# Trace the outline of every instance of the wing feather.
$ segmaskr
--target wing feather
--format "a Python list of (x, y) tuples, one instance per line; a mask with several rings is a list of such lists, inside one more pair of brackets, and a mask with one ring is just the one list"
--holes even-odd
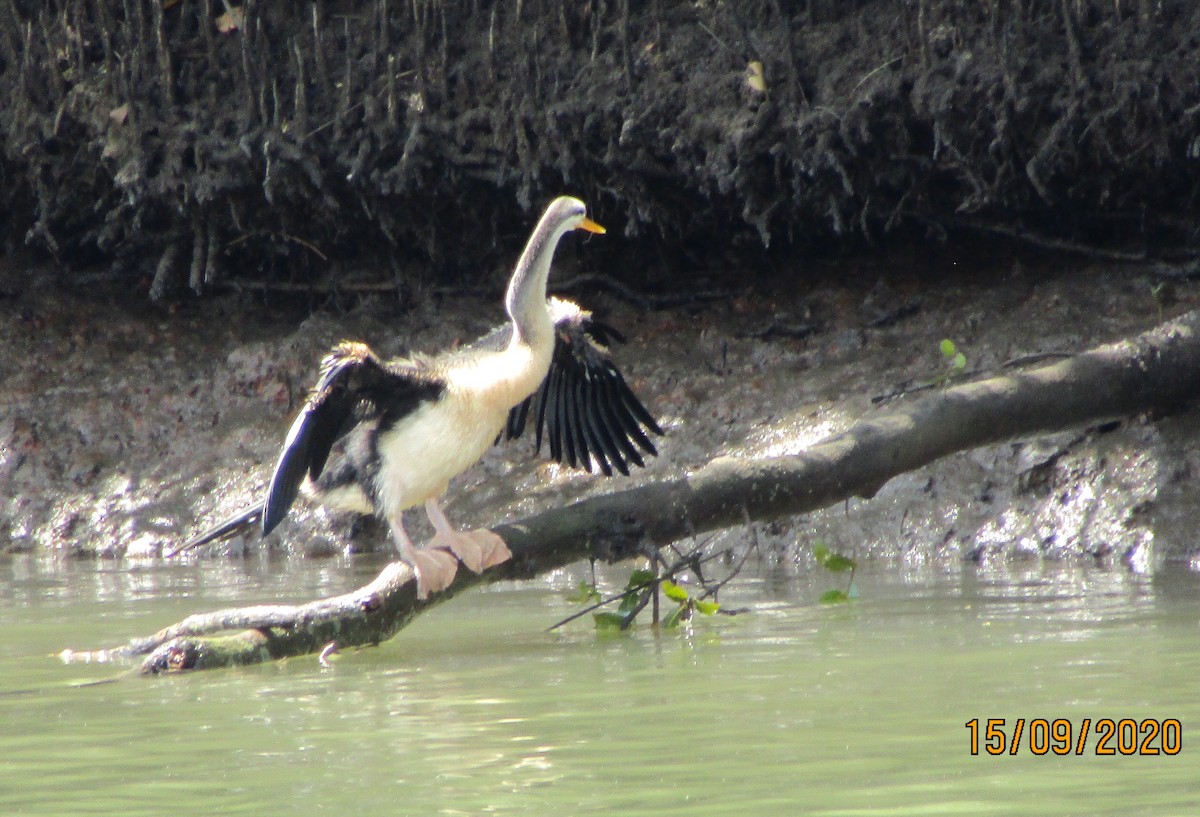
[[(611, 365), (607, 367), (616, 389), (624, 404), (636, 421), (654, 433), (661, 436), (663, 432), (653, 417), (633, 392), (624, 378), (615, 367)], [(655, 453), (652, 445), (649, 453)]]
[(578, 459), (575, 444), (576, 439), (573, 415), (573, 404), (570, 398), (570, 369), (563, 367), (557, 373), (556, 382), (556, 389), (558, 396), (558, 415), (559, 419), (558, 432), (563, 440), (567, 462), (572, 467), (577, 467)]
[(591, 474), (593, 462), (607, 475), (611, 475), (611, 469), (604, 459), (589, 417), (586, 410), (587, 401), (585, 372), (575, 371), (573, 375), (573, 387), (571, 396), (573, 407), (573, 419), (582, 454), (580, 466)]
[[(528, 399), (532, 400), (536, 399), (535, 424), (535, 451), (540, 451), (545, 424), (546, 416), (547, 399), (548, 389), (543, 385), (535, 394)], [(510, 437), (511, 440), (516, 437)]]
[(609, 421), (600, 410), (600, 386), (591, 372), (587, 372), (587, 381), (588, 387), (583, 396), (588, 417), (588, 424), (592, 429), (595, 439), (608, 462), (608, 468), (602, 460), (600, 466), (606, 476), (612, 476), (612, 469), (615, 468), (623, 474), (629, 477), (629, 467), (613, 439)]
[(610, 427), (614, 429), (613, 436), (629, 461), (643, 468), (645, 464), (635, 443), (653, 447), (636, 421), (628, 412), (614, 391), (614, 385), (609, 378), (599, 377), (598, 399)]
[(555, 461), (562, 462), (564, 453), (560, 431), (562, 423), (559, 413), (559, 406), (560, 400), (559, 387), (561, 380), (561, 372), (552, 368), (541, 388), (545, 392), (546, 402), (546, 432), (551, 456)]
[(583, 394), (584, 385), (582, 371), (576, 370), (571, 373), (574, 388), (571, 393), (573, 427), (583, 452), (580, 458), (580, 467), (591, 473), (593, 469), (593, 462), (597, 462), (595, 447), (585, 412), (585, 400)]
[(518, 405), (510, 415), (509, 419), (510, 425), (510, 436), (518, 436), (523, 432), (532, 404), (532, 398), (527, 398)]
[(522, 435), (531, 420), (534, 427), (536, 450), (540, 450), (543, 436), (548, 440), (551, 459), (592, 472), (594, 465), (607, 476), (617, 471), (628, 475), (630, 463), (644, 468), (644, 454), (658, 455), (649, 435), (663, 435), (661, 427), (633, 392), (624, 377), (612, 362), (607, 345), (611, 341), (625, 341), (622, 335), (609, 325), (593, 320), (589, 314), (566, 302), (551, 299), (550, 306), (555, 315), (556, 341), (549, 371), (539, 390), (511, 410), (503, 437), (512, 440)]

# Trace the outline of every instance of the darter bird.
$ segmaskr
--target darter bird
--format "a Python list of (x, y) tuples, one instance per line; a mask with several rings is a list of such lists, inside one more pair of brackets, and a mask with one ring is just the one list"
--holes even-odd
[[(444, 589), (453, 581), (459, 560), (476, 573), (505, 561), (512, 555), (501, 538), (489, 530), (457, 531), (438, 505), (451, 479), (478, 460), (497, 440), (518, 438), (532, 417), (539, 451), (544, 431), (552, 459), (592, 471), (629, 473), (629, 464), (644, 466), (642, 454), (657, 455), (649, 435), (664, 433), (611, 361), (608, 346), (621, 335), (574, 304), (546, 295), (552, 256), (562, 236), (575, 229), (601, 234), (605, 229), (587, 217), (584, 203), (569, 196), (553, 200), (536, 226), (513, 272), (504, 300), (509, 322), (469, 345), (435, 355), (381, 360), (363, 343), (342, 341), (322, 361), (318, 381), (287, 434), (264, 500), (184, 543), (170, 555), (259, 528), (265, 537), (284, 519), (300, 490), (329, 507), (379, 516), (388, 522), (397, 549), (417, 574), (419, 598)], [(436, 533), (425, 548), (415, 548), (402, 526), (403, 511), (422, 504)]]

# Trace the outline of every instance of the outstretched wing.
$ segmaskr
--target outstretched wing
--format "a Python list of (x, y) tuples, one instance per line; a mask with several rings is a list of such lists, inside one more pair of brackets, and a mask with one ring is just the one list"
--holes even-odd
[(608, 347), (613, 340), (623, 342), (624, 338), (612, 327), (593, 319), (590, 314), (567, 302), (551, 298), (550, 304), (555, 317), (556, 341), (549, 373), (537, 391), (510, 411), (503, 437), (514, 440), (523, 433), (532, 415), (536, 431), (536, 449), (540, 450), (544, 432), (553, 459), (592, 472), (594, 463), (607, 476), (617, 471), (628, 476), (630, 463), (644, 468), (643, 454), (658, 455), (649, 434), (662, 435), (663, 431), (629, 386), (610, 358)]
[(383, 363), (365, 344), (343, 341), (323, 359), (319, 380), (290, 429), (277, 462), (263, 505), (261, 523), (264, 536), (271, 532), (287, 514), (306, 475), (315, 480), (321, 475), (334, 443), (358, 422), (381, 417), (389, 426), (422, 403), (441, 394), (442, 384), (417, 364)]

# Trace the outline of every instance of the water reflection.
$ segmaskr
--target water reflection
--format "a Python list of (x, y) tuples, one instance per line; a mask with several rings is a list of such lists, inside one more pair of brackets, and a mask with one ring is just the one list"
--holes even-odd
[[(63, 682), (112, 672), (112, 668), (62, 667), (50, 657), (61, 648), (110, 645), (212, 607), (342, 592), (371, 579), (380, 564), (353, 559), (222, 562), (146, 567), (129, 573), (104, 563), (75, 563), (63, 569), (18, 559), (0, 563), (0, 613), (6, 637), (0, 641), (0, 693), (31, 689), (28, 695), (0, 694), (0, 812), (163, 814), (268, 813), (533, 814), (970, 813), (1029, 815), (1176, 813), (1194, 792), (1194, 767), (1181, 758), (1038, 758), (1026, 752), (1000, 759), (970, 756), (963, 725), (969, 718), (1180, 718), (1186, 732), (1200, 721), (1194, 679), (1200, 676), (1200, 580), (1183, 570), (1146, 577), (1086, 565), (869, 562), (859, 571), (860, 601), (828, 608), (814, 600), (837, 579), (793, 566), (755, 565), (728, 587), (723, 602), (749, 612), (700, 622), (686, 635), (662, 635), (643, 625), (627, 636), (597, 636), (586, 619), (549, 634), (543, 629), (572, 610), (562, 596), (590, 571), (581, 565), (536, 582), (498, 586), (436, 608), (382, 647), (348, 652), (328, 672), (307, 658), (233, 671), (74, 689)], [(618, 589), (628, 572), (620, 567), (600, 571), (605, 589)]]

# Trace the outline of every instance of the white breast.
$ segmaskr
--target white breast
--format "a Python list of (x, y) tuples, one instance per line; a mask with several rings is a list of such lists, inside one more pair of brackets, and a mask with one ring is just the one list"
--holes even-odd
[(533, 349), (523, 344), (513, 344), (502, 352), (476, 356), (464, 366), (454, 366), (447, 373), (447, 389), (441, 399), (428, 403), (381, 435), (378, 448), (382, 461), (377, 478), (377, 492), (387, 517), (394, 518), (403, 511), (444, 493), (450, 480), (478, 460), (500, 433), (510, 409), (531, 394), (540, 384), (548, 371), (552, 344), (541, 344), (541, 349)]

